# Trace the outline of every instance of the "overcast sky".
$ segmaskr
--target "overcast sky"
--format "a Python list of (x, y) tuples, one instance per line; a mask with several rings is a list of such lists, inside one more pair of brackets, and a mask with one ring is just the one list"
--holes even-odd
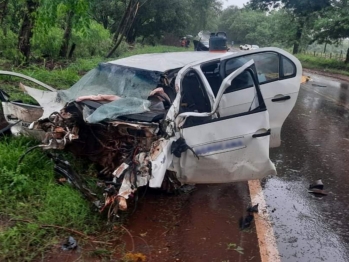
[(225, 8), (231, 5), (235, 5), (239, 7), (243, 7), (243, 3), (244, 4), (248, 2), (248, 0), (221, 0), (223, 3), (223, 8)]

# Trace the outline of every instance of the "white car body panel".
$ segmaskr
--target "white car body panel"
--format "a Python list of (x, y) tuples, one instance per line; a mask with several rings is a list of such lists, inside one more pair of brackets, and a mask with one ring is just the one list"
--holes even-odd
[[(291, 60), (296, 65), (296, 75), (293, 77), (260, 84), (261, 91), (270, 116), (271, 138), (270, 143), (270, 147), (278, 147), (281, 143), (281, 129), (283, 124), (295, 105), (300, 87), (302, 72), (302, 66), (298, 59), (285, 51), (277, 48), (265, 48), (261, 49), (258, 49), (258, 52), (272, 51), (282, 55)], [(250, 97), (253, 96), (254, 92), (253, 88), (247, 88), (227, 94), (223, 96), (219, 113), (223, 116), (233, 113), (241, 112), (241, 110), (245, 110), (249, 106), (247, 102)], [(279, 97), (283, 97), (286, 96), (290, 96), (290, 99), (273, 102), (272, 100)], [(242, 56), (240, 55), (233, 54), (227, 57), (221, 58), (221, 60), (226, 60), (230, 58)], [(247, 51), (243, 56), (257, 53), (254, 51)]]
[(184, 153), (180, 159), (177, 178), (184, 183), (221, 183), (243, 181), (262, 178), (268, 175), (276, 175), (275, 167), (269, 158), (269, 136), (258, 138), (251, 138), (258, 130), (267, 130), (269, 119), (268, 112), (264, 111), (247, 115), (193, 127), (183, 129), (183, 136), (186, 140), (187, 144), (192, 147), (199, 157), (199, 159), (189, 150)]

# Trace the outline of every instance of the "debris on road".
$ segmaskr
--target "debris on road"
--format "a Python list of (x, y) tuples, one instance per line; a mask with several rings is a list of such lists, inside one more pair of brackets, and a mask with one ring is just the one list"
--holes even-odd
[(247, 216), (243, 217), (240, 218), (240, 229), (243, 230), (250, 227), (252, 222), (253, 222), (254, 218), (253, 214), (248, 214)]
[(318, 180), (313, 183), (314, 184), (309, 185), (309, 190), (316, 189), (324, 190), (322, 189), (324, 189), (324, 187), (323, 183), (321, 179)]
[(309, 190), (308, 189), (308, 193), (311, 193), (315, 195), (320, 195), (325, 196), (329, 194), (325, 191), (320, 189), (313, 188), (315, 189)]
[(259, 204), (257, 204), (253, 206), (249, 206), (247, 209), (247, 212), (252, 213), (258, 213), (258, 208)]
[(328, 87), (326, 85), (316, 84), (312, 84), (312, 86), (321, 87)]
[(247, 209), (248, 215), (244, 217), (240, 218), (240, 229), (243, 230), (251, 226), (252, 221), (253, 223), (254, 217), (254, 213), (258, 213), (259, 212), (258, 208), (259, 204), (258, 202), (257, 204), (253, 206), (251, 204)]
[(65, 243), (62, 246), (62, 250), (64, 251), (73, 250), (77, 248), (78, 247), (77, 242), (72, 236), (69, 236)]
[(313, 81), (312, 80), (310, 76), (307, 76), (303, 75), (301, 79), (301, 84), (305, 83), (309, 81)]
[(324, 189), (324, 187), (323, 183), (321, 179), (318, 180), (313, 183), (314, 184), (309, 185), (309, 188), (308, 193), (311, 193), (317, 196), (322, 196), (320, 195), (324, 196), (328, 195), (328, 193), (322, 189)]

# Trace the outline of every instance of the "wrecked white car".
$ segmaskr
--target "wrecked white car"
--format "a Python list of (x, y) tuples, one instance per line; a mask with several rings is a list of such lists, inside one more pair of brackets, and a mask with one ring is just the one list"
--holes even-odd
[[(101, 211), (108, 207), (114, 214), (119, 209), (127, 209), (127, 200), (139, 187), (147, 185), (154, 188), (167, 187), (184, 183), (224, 183), (262, 178), (276, 173), (275, 168), (269, 157), (269, 147), (280, 146), (280, 134), (282, 125), (294, 106), (298, 95), (302, 72), (301, 64), (295, 57), (278, 48), (262, 48), (254, 51), (231, 53), (187, 52), (139, 55), (99, 64), (68, 90), (58, 91), (37, 81), (36, 82), (49, 89), (45, 91), (32, 88), (21, 84), (21, 88), (38, 102), (37, 106), (27, 105), (20, 102), (11, 102), (6, 92), (0, 92), (4, 116), (13, 134), (32, 133), (42, 137), (42, 143), (38, 146), (44, 149), (63, 149), (90, 160), (100, 167), (99, 177), (105, 187), (105, 199), (97, 203)], [(56, 170), (69, 175), (69, 164), (56, 159)], [(84, 186), (76, 185), (87, 195), (96, 202), (94, 196)], [(16, 74), (3, 71), (0, 74)]]

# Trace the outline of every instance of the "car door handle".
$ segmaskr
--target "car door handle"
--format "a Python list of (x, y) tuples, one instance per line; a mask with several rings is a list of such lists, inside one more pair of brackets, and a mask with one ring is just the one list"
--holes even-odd
[(291, 98), (288, 94), (287, 96), (285, 96), (274, 98), (273, 97), (272, 102), (276, 102), (280, 101), (289, 100)]
[(271, 134), (271, 130), (270, 129), (268, 130), (267, 131), (263, 133), (253, 134), (252, 137), (255, 138), (261, 137), (268, 136)]

